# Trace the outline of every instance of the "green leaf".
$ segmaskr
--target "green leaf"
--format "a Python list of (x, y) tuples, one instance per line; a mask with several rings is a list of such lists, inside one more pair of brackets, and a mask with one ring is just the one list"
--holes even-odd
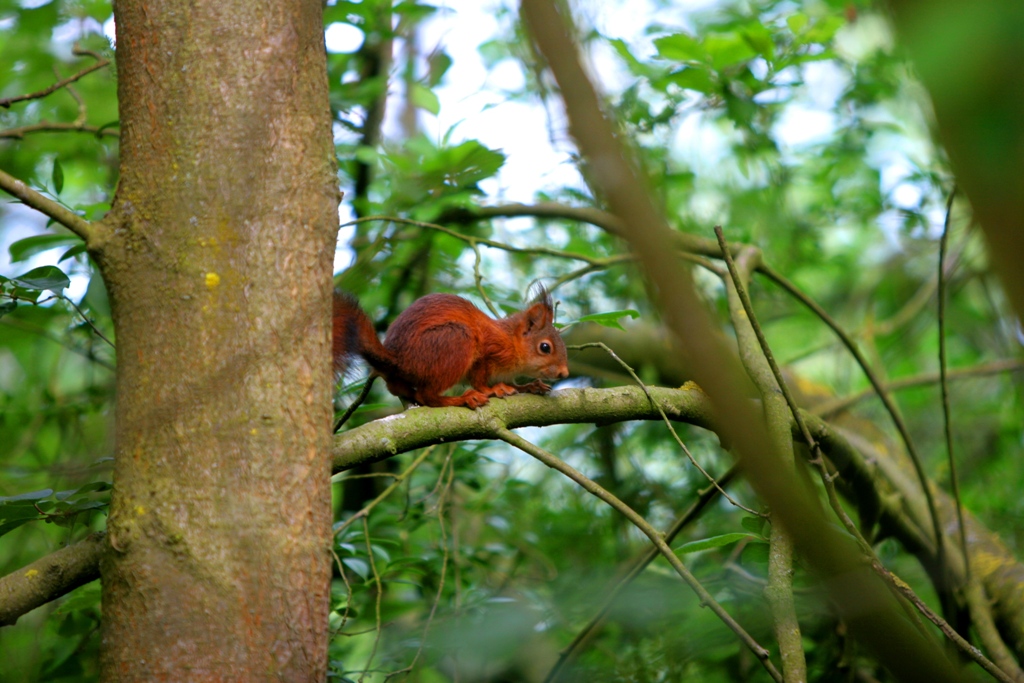
[(440, 108), (440, 102), (436, 95), (433, 91), (419, 83), (411, 83), (409, 93), (410, 99), (414, 105), (431, 113), (436, 116), (439, 112)]
[(672, 61), (702, 61), (706, 59), (706, 53), (696, 38), (684, 33), (680, 33), (659, 38), (654, 40), (654, 44), (661, 58)]
[(504, 163), (506, 158), (503, 153), (490, 149), (475, 140), (470, 140), (454, 147), (443, 149), (438, 162), (443, 169), (448, 182), (457, 187), (472, 187), (482, 180), (495, 175)]
[[(39, 501), (46, 498), (53, 493), (52, 489), (45, 489), (8, 497), (0, 497), (0, 537), (27, 523), (38, 520), (42, 517), (36, 507)], [(49, 506), (39, 505), (40, 509)]]
[(638, 311), (630, 309), (587, 315), (580, 317), (578, 322), (593, 322), (603, 326), (622, 330), (626, 329), (618, 322), (621, 318), (629, 316), (632, 320), (641, 317)]
[(754, 23), (741, 30), (740, 34), (755, 51), (770, 62), (774, 60), (774, 50), (775, 46), (770, 32), (767, 27), (759, 23)]
[(427, 80), (428, 87), (434, 87), (439, 84), (451, 66), (453, 61), (449, 55), (442, 51), (438, 51), (429, 56), (428, 60), (429, 74)]
[(665, 90), (665, 86), (670, 83), (688, 90), (692, 90), (709, 95), (715, 92), (719, 88), (707, 69), (703, 67), (685, 67), (667, 75), (652, 84), (660, 90)]
[(72, 496), (90, 493), (109, 491), (112, 487), (111, 483), (106, 481), (95, 481), (82, 486), (72, 492)]
[(97, 581), (93, 581), (80, 587), (70, 593), (54, 612), (54, 614), (61, 615), (77, 611), (99, 607), (101, 598), (101, 584)]
[(831, 41), (837, 31), (845, 24), (845, 20), (841, 17), (837, 16), (829, 16), (815, 23), (811, 29), (807, 31), (803, 37), (805, 42), (818, 43), (826, 43)]
[(745, 533), (729, 533), (700, 540), (687, 543), (674, 550), (678, 554), (686, 554), (725, 546), (733, 544), (742, 540), (748, 540), (763, 542), (762, 539), (755, 537)]
[(104, 124), (99, 127), (96, 133), (97, 137), (101, 137), (102, 132), (109, 128), (114, 128), (119, 126), (119, 119), (114, 120)]
[(736, 33), (728, 33), (724, 34), (715, 34), (705, 37), (704, 46), (711, 59), (712, 64), (715, 69), (723, 69), (749, 60), (757, 55), (756, 51), (742, 36)]
[(42, 234), (29, 237), (13, 242), (9, 247), (11, 262), (18, 262), (26, 260), (35, 255), (60, 246), (77, 243), (84, 247), (79, 238), (72, 235), (50, 234)]
[(13, 301), (6, 301), (1, 303), (0, 304), (0, 318), (14, 311), (17, 307), (17, 302)]
[(761, 518), (752, 516), (748, 516), (741, 519), (741, 526), (750, 532), (759, 536), (763, 536), (762, 530), (764, 529), (765, 520)]
[(364, 580), (368, 578), (370, 571), (370, 566), (366, 561), (356, 558), (343, 558), (342, 563), (357, 574)]
[(70, 258), (74, 257), (86, 251), (86, 246), (83, 242), (74, 246), (69, 249), (58, 259), (58, 263)]
[(8, 497), (0, 497), (0, 506), (12, 504), (25, 504), (44, 499), (52, 495), (54, 490), (48, 488), (46, 489), (38, 490)]
[(792, 33), (799, 34), (805, 28), (808, 23), (809, 19), (807, 15), (802, 13), (795, 13), (787, 17), (786, 20), (787, 25)]
[(61, 165), (59, 159), (55, 158), (54, 160), (51, 177), (55, 193), (59, 195), (63, 189), (64, 181), (64, 173)]
[(59, 295), (70, 283), (70, 279), (62, 270), (54, 266), (43, 266), (32, 270), (10, 281), (16, 285), (28, 290), (41, 291), (51, 291)]
[(752, 564), (762, 565), (766, 565), (768, 561), (769, 547), (767, 542), (749, 543), (745, 548), (741, 556), (741, 561)]
[(628, 67), (631, 73), (637, 76), (650, 78), (656, 73), (654, 69), (638, 60), (633, 54), (626, 43), (620, 39), (611, 39), (609, 43)]

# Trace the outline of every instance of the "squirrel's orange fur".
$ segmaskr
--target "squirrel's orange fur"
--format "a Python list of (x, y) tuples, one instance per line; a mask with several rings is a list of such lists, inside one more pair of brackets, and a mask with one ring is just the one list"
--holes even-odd
[[(490, 396), (504, 397), (518, 392), (547, 393), (551, 387), (540, 379), (560, 379), (568, 376), (567, 357), (564, 344), (553, 324), (553, 307), (549, 294), (542, 290), (540, 296), (525, 310), (501, 319), (492, 319), (466, 300), (452, 294), (431, 294), (418, 299), (395, 319), (381, 344), (370, 319), (351, 295), (335, 292), (333, 316), (333, 353), (335, 371), (344, 371), (349, 355), (361, 355), (386, 382), (389, 391), (400, 398), (426, 406), (466, 406), (474, 409), (487, 403)], [(462, 381), (472, 387), (459, 396), (443, 396), (444, 392)], [(510, 384), (517, 375), (541, 378), (524, 385)]]

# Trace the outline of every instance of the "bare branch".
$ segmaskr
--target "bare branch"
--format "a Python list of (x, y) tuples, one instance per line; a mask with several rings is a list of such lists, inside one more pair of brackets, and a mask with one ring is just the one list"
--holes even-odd
[(39, 211), (67, 228), (83, 239), (88, 247), (94, 246), (97, 235), (97, 228), (91, 223), (59, 203), (30, 188), (22, 181), (0, 170), (0, 189), (18, 198), (25, 204)]
[(88, 55), (97, 60), (94, 64), (66, 78), (60, 80), (50, 86), (39, 91), (7, 98), (0, 98), (0, 107), (9, 108), (11, 104), (23, 101), (43, 98), (93, 72), (109, 65), (109, 60), (98, 53), (80, 48), (76, 45), (73, 50), (74, 54), (80, 56)]
[(598, 484), (545, 450), (505, 429), (498, 429), (497, 437), (536, 458), (549, 467), (561, 473), (610, 506), (624, 516), (650, 539), (659, 552), (698, 596), (702, 606), (707, 606), (727, 627), (731, 629), (759, 660), (775, 681), (782, 683), (782, 676), (771, 662), (768, 651), (749, 635), (726, 611), (690, 572), (668, 545), (661, 534), (634, 510)]
[[(1024, 370), (1024, 360), (1014, 359), (1002, 359), (979, 365), (948, 370), (946, 374), (947, 380), (959, 380)], [(866, 399), (877, 396), (874, 389), (870, 387), (854, 394), (829, 400), (814, 406), (810, 412), (823, 417), (829, 417), (841, 412)], [(940, 373), (936, 371), (908, 376), (893, 380), (884, 385), (885, 391), (892, 392), (935, 384), (940, 381)]]
[[(579, 651), (598, 631), (604, 623), (609, 612), (625, 588), (629, 586), (660, 553), (656, 547), (650, 546), (642, 555), (636, 558), (617, 581), (606, 592), (606, 597), (597, 612), (572, 641), (560, 654), (558, 660), (546, 677), (544, 683), (552, 683), (557, 680), (564, 667), (575, 659)], [(739, 469), (734, 465), (712, 485), (700, 491), (697, 498), (689, 508), (676, 520), (665, 534), (665, 542), (671, 544), (677, 535), (691, 522), (697, 519), (710, 502), (716, 498), (720, 490), (734, 479)]]
[(0, 130), (0, 139), (6, 138), (11, 139), (21, 139), (28, 134), (40, 132), (71, 132), (86, 133), (101, 137), (120, 138), (120, 133), (118, 129), (107, 126), (92, 126), (80, 122), (60, 123), (49, 122), (44, 120), (38, 123)]

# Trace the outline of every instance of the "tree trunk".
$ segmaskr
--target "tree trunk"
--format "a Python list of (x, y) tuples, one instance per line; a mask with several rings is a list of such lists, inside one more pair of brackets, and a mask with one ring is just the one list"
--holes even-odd
[(331, 413), (329, 343), (330, 278), (337, 226), (337, 192), (320, 2), (251, 3), (240, 0), (191, 3), (119, 0), (116, 7), (122, 173), (113, 208), (104, 222), (108, 238), (92, 249), (109, 289), (117, 335), (118, 361), (114, 487), (108, 526), (110, 546), (103, 561), (103, 680), (323, 680), (326, 675), (330, 521), (329, 456)]

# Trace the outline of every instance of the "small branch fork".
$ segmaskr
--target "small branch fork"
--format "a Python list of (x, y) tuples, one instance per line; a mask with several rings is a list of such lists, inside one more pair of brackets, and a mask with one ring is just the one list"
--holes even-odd
[[(40, 212), (67, 228), (84, 240), (89, 247), (95, 247), (98, 235), (98, 228), (61, 204), (32, 189), (24, 182), (0, 170), (0, 188)], [(94, 51), (88, 50), (75, 45), (72, 53), (78, 56), (88, 56), (96, 60), (93, 64), (68, 77), (60, 79), (50, 86), (38, 91), (6, 98), (0, 98), (0, 107), (8, 108), (15, 103), (43, 98), (110, 64), (109, 59)], [(115, 133), (107, 133), (105, 128), (93, 128), (84, 126), (84, 106), (74, 89), (68, 89), (79, 105), (79, 117), (73, 124), (60, 124), (44, 123), (0, 131), (0, 137), (22, 137), (25, 133), (40, 130), (71, 130), (92, 132), (98, 135)]]

